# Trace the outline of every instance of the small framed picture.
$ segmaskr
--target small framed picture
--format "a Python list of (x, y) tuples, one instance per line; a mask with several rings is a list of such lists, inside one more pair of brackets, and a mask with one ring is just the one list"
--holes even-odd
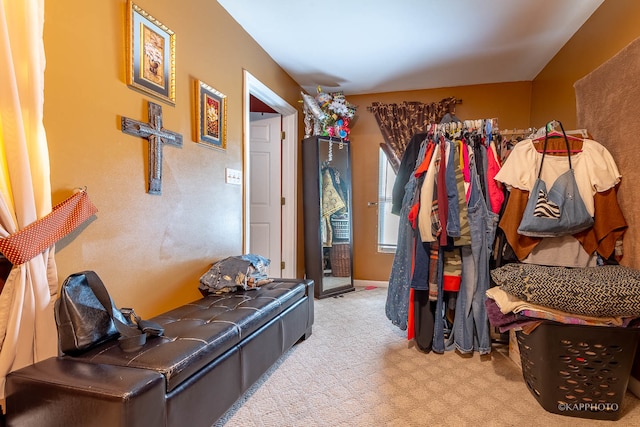
[(226, 96), (212, 87), (199, 80), (195, 80), (196, 116), (197, 142), (205, 144), (222, 150), (226, 149)]
[(175, 33), (131, 1), (127, 1), (129, 15), (127, 61), (128, 66), (127, 77), (127, 85), (158, 98), (170, 104), (175, 106)]

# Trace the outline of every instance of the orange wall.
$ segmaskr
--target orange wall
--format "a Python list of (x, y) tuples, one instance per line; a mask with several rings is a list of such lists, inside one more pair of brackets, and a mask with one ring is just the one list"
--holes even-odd
[[(46, 2), (44, 36), (46, 59), (44, 120), (50, 149), (53, 202), (57, 203), (69, 196), (75, 187), (86, 186), (90, 197), (99, 210), (95, 219), (57, 245), (58, 274), (61, 281), (71, 273), (87, 269), (95, 270), (104, 281), (118, 306), (133, 306), (145, 317), (198, 298), (197, 281), (213, 261), (242, 252), (242, 187), (224, 184), (224, 167), (242, 169), (243, 68), (294, 106), (298, 105), (299, 87), (214, 0), (135, 0), (137, 4), (176, 33), (176, 106), (161, 103), (165, 128), (183, 134), (183, 148), (164, 147), (162, 195), (147, 195), (148, 156), (146, 140), (122, 133), (120, 129), (121, 116), (147, 121), (147, 101), (154, 99), (126, 86), (125, 67), (126, 1), (55, 0)], [(194, 111), (192, 90), (192, 79), (200, 79), (228, 96), (227, 151), (217, 151), (195, 143), (192, 134)]]
[(550, 120), (561, 120), (566, 130), (576, 128), (576, 107), (575, 92), (573, 86), (576, 81), (583, 77), (613, 56), (632, 41), (640, 36), (640, 25), (638, 19), (640, 15), (640, 2), (636, 0), (606, 0), (538, 75), (533, 81), (531, 126), (540, 127)]
[[(46, 3), (44, 36), (47, 65), (45, 76), (45, 123), (50, 149), (54, 204), (69, 196), (74, 187), (85, 186), (100, 211), (95, 219), (57, 245), (57, 261), (60, 280), (73, 272), (91, 268), (100, 274), (120, 306), (133, 305), (145, 317), (198, 297), (196, 282), (212, 261), (242, 251), (242, 188), (224, 184), (224, 167), (242, 169), (242, 72), (244, 68), (294, 106), (298, 106), (299, 88), (214, 0), (192, 0), (178, 4), (171, 0), (140, 0), (136, 3), (176, 32), (176, 107), (159, 102), (163, 107), (165, 128), (184, 134), (183, 148), (164, 148), (162, 196), (146, 195), (148, 167), (146, 141), (120, 132), (120, 116), (146, 121), (146, 101), (154, 99), (125, 86), (125, 0), (90, 2), (75, 0), (59, 0)], [(372, 102), (435, 101), (453, 95), (463, 100), (456, 113), (462, 119), (497, 117), (501, 128), (540, 126), (550, 119), (561, 119), (567, 129), (575, 126), (575, 100), (572, 83), (602, 63), (640, 34), (635, 18), (640, 13), (640, 2), (633, 0), (607, 0), (532, 82), (522, 82), (347, 96), (348, 101), (359, 106), (351, 137), (353, 143), (354, 271), (355, 279), (388, 281), (393, 255), (376, 253), (377, 211), (366, 204), (377, 199), (378, 146), (383, 139), (372, 115), (366, 109)], [(228, 144), (225, 152), (208, 149), (193, 142), (193, 109), (192, 82), (197, 77), (228, 96)], [(303, 275), (302, 215), (299, 205), (298, 272)]]
[(462, 100), (462, 104), (456, 106), (456, 114), (461, 120), (487, 118), (498, 118), (499, 126), (503, 128), (520, 128), (529, 126), (531, 82), (508, 83), (480, 85), (402, 92), (392, 92), (366, 95), (346, 96), (349, 102), (358, 106), (356, 119), (353, 123), (350, 138), (352, 142), (353, 207), (354, 217), (354, 278), (361, 280), (388, 281), (394, 254), (382, 254), (377, 252), (377, 208), (367, 207), (368, 201), (378, 201), (378, 167), (379, 145), (383, 139), (373, 114), (367, 111), (367, 107), (377, 101), (383, 103), (400, 103), (404, 101), (434, 102), (452, 96)]
[(398, 92), (348, 96), (349, 101), (359, 106), (357, 122), (353, 124), (351, 136), (354, 162), (353, 169), (354, 187), (353, 191), (354, 215), (356, 219), (354, 226), (354, 275), (356, 279), (383, 281), (388, 280), (393, 260), (393, 254), (378, 254), (376, 248), (377, 210), (367, 207), (367, 202), (377, 200), (377, 177), (378, 147), (383, 138), (372, 114), (366, 111), (366, 107), (375, 101), (386, 103), (409, 101), (433, 102), (452, 95), (463, 100), (463, 104), (457, 106), (457, 115), (462, 119), (489, 117), (497, 117), (501, 128), (524, 127), (539, 127), (554, 119), (562, 121), (565, 129), (573, 129), (576, 125), (576, 111), (574, 83), (617, 53), (629, 43), (640, 36), (640, 26), (637, 19), (640, 14), (640, 2), (636, 0), (606, 0), (545, 67), (532, 82), (508, 83), (405, 92)]

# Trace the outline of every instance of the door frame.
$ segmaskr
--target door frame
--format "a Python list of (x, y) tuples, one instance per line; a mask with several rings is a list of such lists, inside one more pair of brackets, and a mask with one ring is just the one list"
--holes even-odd
[(286, 267), (280, 271), (283, 278), (295, 278), (297, 262), (296, 258), (297, 250), (297, 169), (298, 147), (297, 141), (298, 129), (298, 111), (246, 70), (243, 70), (243, 94), (244, 98), (243, 115), (243, 175), (244, 179), (243, 192), (243, 253), (249, 253), (250, 205), (250, 98), (251, 94), (258, 98), (282, 116), (282, 130), (285, 135), (282, 145), (281, 175), (282, 183), (282, 196), (287, 201), (282, 208), (281, 247), (282, 259)]

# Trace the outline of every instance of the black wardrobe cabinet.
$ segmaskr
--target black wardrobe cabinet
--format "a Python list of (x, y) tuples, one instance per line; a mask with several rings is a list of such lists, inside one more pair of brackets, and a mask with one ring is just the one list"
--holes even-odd
[(352, 244), (353, 240), (352, 221), (350, 143), (339, 139), (319, 136), (305, 138), (302, 142), (303, 204), (304, 226), (304, 241), (306, 277), (315, 281), (314, 293), (316, 298), (324, 298), (355, 290), (353, 283)]

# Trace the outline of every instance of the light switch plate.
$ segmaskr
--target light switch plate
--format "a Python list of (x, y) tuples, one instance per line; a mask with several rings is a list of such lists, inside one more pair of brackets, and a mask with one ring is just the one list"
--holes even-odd
[(241, 185), (242, 181), (242, 172), (239, 170), (229, 168), (225, 168), (225, 182), (229, 184), (237, 185)]

